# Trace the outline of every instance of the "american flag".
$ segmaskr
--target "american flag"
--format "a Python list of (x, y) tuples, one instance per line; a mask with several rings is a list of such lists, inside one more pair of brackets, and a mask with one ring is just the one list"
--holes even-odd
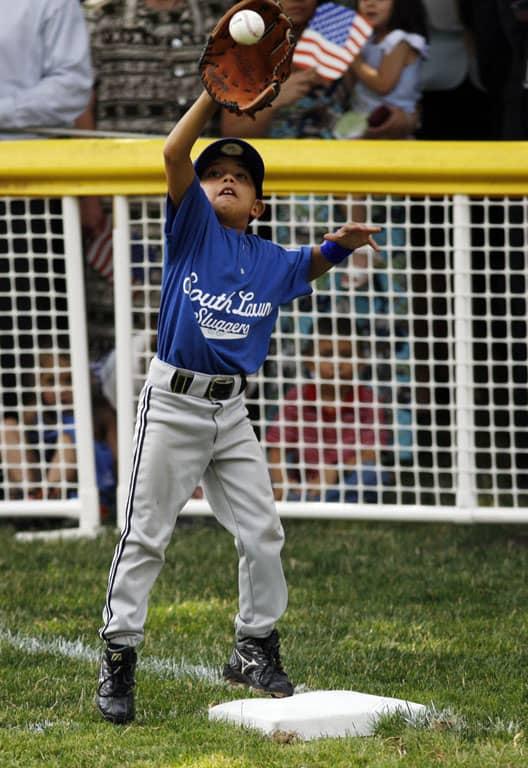
[(112, 283), (113, 277), (113, 243), (112, 222), (111, 217), (106, 217), (103, 228), (91, 242), (87, 245), (86, 259), (89, 265), (103, 277)]
[(364, 18), (354, 11), (329, 1), (318, 7), (308, 25), (297, 42), (293, 57), (293, 64), (302, 69), (314, 68), (323, 79), (330, 81), (341, 78), (374, 30)]

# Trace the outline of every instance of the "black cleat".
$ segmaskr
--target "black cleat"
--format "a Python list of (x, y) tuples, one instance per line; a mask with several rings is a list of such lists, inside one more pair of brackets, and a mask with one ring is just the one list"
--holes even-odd
[(133, 647), (124, 646), (112, 648), (107, 646), (102, 657), (96, 699), (97, 706), (104, 719), (116, 724), (124, 724), (133, 720), (135, 716), (134, 694), (135, 680), (135, 671), (137, 655)]
[(228, 663), (223, 669), (223, 678), (232, 685), (245, 685), (259, 692), (267, 693), (276, 698), (292, 696), (294, 691), (293, 686), (282, 667), (279, 650), (279, 638), (277, 630), (273, 630), (267, 638), (245, 638), (238, 640)]

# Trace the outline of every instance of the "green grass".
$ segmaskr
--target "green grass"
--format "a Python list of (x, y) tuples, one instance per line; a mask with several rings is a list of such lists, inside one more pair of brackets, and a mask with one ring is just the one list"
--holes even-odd
[[(199, 768), (337, 768), (411, 766), (526, 767), (528, 750), (524, 735), (528, 716), (526, 643), (528, 540), (525, 529), (514, 527), (469, 527), (343, 522), (285, 521), (287, 539), (283, 559), (290, 590), (290, 606), (280, 625), (285, 666), (295, 683), (314, 689), (348, 689), (412, 700), (428, 705), (427, 717), (412, 725), (395, 716), (382, 720), (374, 737), (280, 743), (256, 732), (207, 720), (208, 705), (249, 694), (233, 691), (214, 679), (171, 672), (170, 660), (220, 669), (230, 651), (233, 638), (232, 619), (236, 610), (236, 555), (231, 537), (210, 520), (179, 528), (168, 551), (166, 565), (153, 591), (138, 677), (136, 723), (120, 728), (100, 721), (93, 704), (99, 646), (97, 631), (116, 534), (110, 531), (94, 541), (20, 543), (14, 539), (12, 527), (0, 526), (0, 766), (97, 768), (166, 767)], [(158, 669), (154, 660), (166, 660)]]

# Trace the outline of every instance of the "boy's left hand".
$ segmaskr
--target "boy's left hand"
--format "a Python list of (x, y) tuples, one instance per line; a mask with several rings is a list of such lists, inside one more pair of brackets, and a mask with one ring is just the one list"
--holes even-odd
[(323, 239), (329, 241), (335, 242), (342, 247), (352, 251), (365, 245), (369, 245), (376, 251), (380, 251), (381, 249), (377, 242), (374, 240), (373, 235), (381, 231), (381, 227), (373, 226), (363, 223), (358, 223), (350, 222), (342, 226), (335, 232), (325, 234)]
[[(295, 37), (290, 19), (283, 13), (280, 3), (273, 0), (243, 0), (227, 10), (213, 29), (199, 63), (199, 70), (202, 81), (211, 98), (229, 111), (239, 115), (254, 116), (256, 112), (270, 105), (279, 93), (281, 84), (288, 78), (291, 70), (291, 62), (295, 45)], [(236, 44), (229, 31), (229, 24), (234, 15), (243, 10), (257, 11), (264, 23), (265, 31), (261, 38), (252, 45)]]

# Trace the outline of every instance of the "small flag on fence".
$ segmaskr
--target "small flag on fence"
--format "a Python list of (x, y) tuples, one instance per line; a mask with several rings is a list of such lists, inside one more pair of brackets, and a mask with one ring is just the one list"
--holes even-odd
[(297, 42), (293, 57), (293, 64), (302, 69), (314, 68), (322, 78), (328, 81), (339, 79), (347, 70), (357, 54), (369, 38), (373, 30), (366, 20), (356, 12), (332, 2), (327, 2), (318, 7), (309, 24)]
[(104, 278), (111, 282), (113, 279), (113, 253), (112, 230), (112, 221), (110, 216), (107, 216), (103, 228), (93, 240), (89, 243), (86, 255), (86, 259), (89, 265)]

